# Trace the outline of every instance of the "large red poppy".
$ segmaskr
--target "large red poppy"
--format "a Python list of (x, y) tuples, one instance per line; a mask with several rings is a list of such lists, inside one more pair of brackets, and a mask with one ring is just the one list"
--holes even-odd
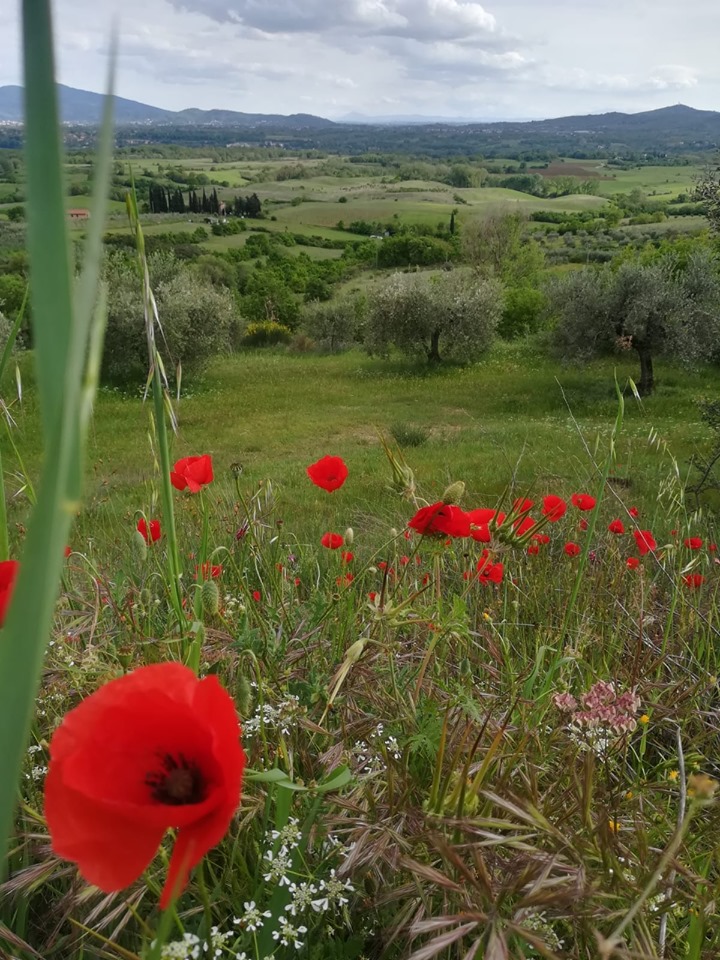
[(321, 539), (322, 546), (328, 549), (334, 550), (340, 548), (344, 543), (344, 538), (342, 535), (332, 532), (326, 532)]
[(325, 456), (305, 469), (312, 483), (328, 492), (332, 492), (340, 488), (348, 477), (348, 469), (342, 458), (335, 456)]
[(649, 552), (655, 550), (657, 546), (656, 542), (651, 532), (647, 530), (639, 530), (635, 529), (633, 533), (640, 555), (643, 556)]
[(531, 516), (526, 516), (521, 519), (515, 520), (512, 525), (516, 537), (521, 538), (536, 526), (536, 522)]
[(483, 584), (494, 583), (498, 584), (502, 581), (504, 570), (502, 562), (493, 563), (487, 551), (483, 551), (477, 565), (478, 579)]
[(553, 523), (558, 521), (563, 517), (567, 510), (567, 504), (565, 500), (558, 496), (554, 495), (547, 495), (543, 500), (542, 514), (548, 518), (549, 522)]
[(0, 561), (0, 626), (3, 625), (8, 607), (10, 603), (19, 571), (19, 562), (14, 560)]
[(577, 508), (582, 511), (588, 511), (594, 509), (596, 505), (596, 499), (590, 495), (585, 493), (580, 493), (571, 495), (571, 503)]
[(564, 546), (564, 551), (567, 555), (571, 557), (575, 557), (579, 555), (581, 551), (581, 547), (577, 544), (573, 542), (567, 542)]
[(608, 525), (608, 531), (616, 535), (621, 535), (625, 533), (625, 528), (623, 522), (619, 519), (615, 519)]
[(108, 893), (120, 890), (137, 880), (151, 862), (166, 831), (172, 827), (178, 831), (160, 904), (163, 908), (184, 889), (191, 869), (224, 837), (239, 802), (245, 759), (234, 702), (213, 675), (200, 681), (190, 669), (175, 661), (142, 667), (103, 686), (67, 714), (51, 740), (49, 769), (45, 786), (45, 812), (55, 854), (76, 863), (84, 879)]
[(198, 493), (202, 487), (213, 481), (212, 459), (209, 455), (186, 457), (176, 462), (170, 476), (172, 484), (177, 490), (183, 490), (187, 488), (193, 493)]
[(703, 543), (703, 539), (699, 537), (689, 537), (685, 538), (683, 542), (685, 547), (692, 550), (698, 550), (702, 547)]
[(143, 537), (147, 543), (155, 542), (160, 539), (161, 535), (160, 520), (151, 520), (148, 524), (143, 516), (138, 522), (137, 527), (138, 531)]
[(459, 507), (452, 505), (448, 505), (440, 501), (419, 510), (409, 522), (408, 526), (423, 535), (434, 534), (442, 534), (452, 537), (465, 537), (470, 535), (470, 520), (467, 514)]
[(479, 508), (466, 512), (471, 523), (480, 526), (484, 524), (488, 524), (494, 521), (501, 523), (505, 516), (504, 514), (498, 514), (497, 510), (490, 508)]

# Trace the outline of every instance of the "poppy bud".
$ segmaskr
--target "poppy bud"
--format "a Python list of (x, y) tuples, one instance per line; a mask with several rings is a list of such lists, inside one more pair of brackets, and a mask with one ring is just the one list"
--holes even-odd
[(394, 539), (398, 536), (398, 530), (394, 527), (390, 529), (389, 533), (390, 537)]
[(201, 593), (203, 608), (209, 615), (213, 616), (217, 615), (219, 608), (219, 600), (220, 598), (218, 584), (212, 580), (207, 580), (202, 584)]
[(363, 653), (366, 645), (366, 640), (361, 639), (354, 642), (346, 652), (345, 661), (346, 663), (351, 664), (355, 663), (359, 660)]
[(252, 691), (249, 680), (244, 675), (240, 675), (238, 679), (236, 690), (236, 699), (241, 717), (248, 717), (251, 711), (253, 698)]
[(447, 505), (459, 505), (460, 502), (465, 492), (465, 483), (462, 481), (456, 481), (448, 486), (442, 497), (442, 502)]
[(472, 676), (472, 669), (470, 661), (466, 656), (460, 661), (459, 666), (459, 672), (461, 676), (468, 677)]
[(144, 562), (147, 560), (147, 542), (141, 533), (136, 530), (133, 535), (132, 549), (135, 556), (139, 561)]
[(347, 546), (352, 546), (354, 539), (354, 532), (352, 527), (348, 527), (344, 534), (344, 541)]

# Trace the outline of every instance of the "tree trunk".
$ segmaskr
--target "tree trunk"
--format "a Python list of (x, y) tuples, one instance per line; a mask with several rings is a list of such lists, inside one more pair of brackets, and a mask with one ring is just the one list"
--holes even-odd
[(648, 396), (653, 392), (654, 386), (653, 359), (650, 350), (644, 347), (636, 347), (640, 362), (640, 379), (637, 385), (640, 396)]
[(436, 329), (432, 332), (431, 337), (430, 348), (427, 355), (428, 357), (428, 361), (432, 363), (437, 363), (441, 362), (441, 357), (439, 351), (439, 341), (441, 333), (440, 329)]

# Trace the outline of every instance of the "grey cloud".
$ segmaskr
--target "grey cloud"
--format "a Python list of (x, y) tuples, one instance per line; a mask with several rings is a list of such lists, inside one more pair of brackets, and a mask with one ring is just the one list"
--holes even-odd
[(495, 17), (476, 0), (220, 0), (219, 0), (169, 0), (179, 9), (201, 13), (220, 22), (234, 23), (270, 34), (306, 32), (318, 34), (331, 34), (343, 30), (351, 30), (361, 36), (392, 36), (412, 38), (424, 42), (436, 40), (465, 40), (486, 37), (495, 33), (498, 28)]

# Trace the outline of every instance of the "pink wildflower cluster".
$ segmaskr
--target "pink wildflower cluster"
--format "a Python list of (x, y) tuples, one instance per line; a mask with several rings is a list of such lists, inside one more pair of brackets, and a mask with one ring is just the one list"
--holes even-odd
[(572, 714), (571, 721), (575, 724), (590, 729), (605, 727), (617, 734), (621, 734), (634, 731), (637, 725), (635, 716), (640, 706), (640, 700), (634, 690), (628, 690), (618, 696), (613, 683), (600, 680), (596, 682), (581, 698), (582, 708), (570, 693), (556, 693), (553, 697), (554, 705), (561, 711)]

